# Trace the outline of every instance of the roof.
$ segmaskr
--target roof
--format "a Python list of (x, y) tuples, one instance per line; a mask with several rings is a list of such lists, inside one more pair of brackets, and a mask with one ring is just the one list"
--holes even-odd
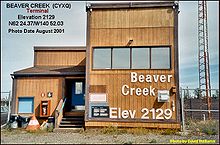
[(178, 7), (178, 3), (174, 1), (147, 1), (143, 2), (130, 2), (114, 3), (88, 3), (87, 7), (87, 11), (89, 9), (97, 9), (114, 8), (144, 8), (161, 7), (174, 7), (172, 6)]
[(34, 51), (86, 51), (86, 46), (72, 46), (74, 47), (70, 46), (34, 46)]
[(58, 76), (62, 76), (77, 75), (84, 75), (85, 73), (85, 66), (69, 66), (71, 67), (63, 66), (34, 66), (36, 67), (32, 67), (17, 71), (10, 75), (15, 76), (46, 76), (54, 76), (54, 75)]

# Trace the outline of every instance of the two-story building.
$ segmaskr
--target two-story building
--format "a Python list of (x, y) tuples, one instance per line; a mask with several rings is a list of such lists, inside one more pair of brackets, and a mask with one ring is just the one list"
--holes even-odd
[(91, 4), (86, 6), (87, 16), (87, 43), (85, 47), (34, 47), (34, 66), (20, 71), (14, 72), (13, 77), (13, 113), (25, 115), (35, 115), (40, 119), (44, 119), (49, 116), (54, 116), (56, 121), (56, 127), (102, 127), (107, 126), (130, 127), (165, 128), (180, 128), (180, 123), (178, 91), (179, 85), (178, 56), (178, 4), (174, 2), (155, 2), (133, 3), (101, 3)]

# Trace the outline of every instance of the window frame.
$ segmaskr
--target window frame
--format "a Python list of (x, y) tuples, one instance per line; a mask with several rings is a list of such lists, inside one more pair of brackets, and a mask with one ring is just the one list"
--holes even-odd
[[(93, 47), (92, 54), (92, 69), (97, 70), (111, 70), (112, 68), (112, 48), (110, 47)], [(94, 53), (95, 49), (110, 49), (111, 54), (110, 55), (110, 59), (111, 59), (110, 61), (111, 65), (110, 63), (110, 68), (94, 68)]]
[[(34, 96), (29, 96), (31, 97), (26, 96), (28, 97), (24, 96), (26, 97), (18, 97), (18, 108), (17, 112), (20, 114), (30, 114), (34, 113)], [(33, 112), (19, 112), (19, 100), (22, 99), (32, 99), (32, 110), (31, 111)]]
[[(136, 47), (131, 47), (130, 49), (131, 53), (130, 56), (131, 54), (130, 58), (131, 56), (131, 60), (130, 64), (131, 62), (130, 67), (132, 70), (149, 70), (151, 67), (151, 47), (138, 47), (136, 48), (143, 49), (149, 49), (149, 55), (148, 53), (149, 57), (149, 68), (133, 68), (133, 49), (131, 49)], [(146, 53), (147, 55), (147, 52)]]
[[(92, 71), (107, 70), (171, 70), (172, 68), (172, 45), (159, 45), (157, 46), (123, 46), (125, 47), (121, 46), (102, 46), (104, 47), (98, 46), (98, 47), (96, 46), (92, 47), (92, 60), (91, 64), (92, 68), (91, 69)], [(169, 68), (153, 68), (151, 67), (152, 61), (152, 51), (151, 53), (152, 48), (160, 48), (163, 47), (168, 47), (169, 51), (169, 58), (170, 64)], [(117, 49), (118, 48), (130, 48), (130, 67), (128, 68), (112, 68), (113, 54), (113, 49)], [(132, 68), (132, 49), (135, 48), (149, 48), (149, 68)], [(111, 50), (111, 68), (105, 68), (107, 69), (101, 68), (94, 68), (94, 49), (102, 49), (104, 48), (110, 48)]]
[[(132, 52), (131, 54), (131, 48), (129, 47), (112, 47), (111, 50), (111, 69), (114, 70), (120, 70), (120, 69), (124, 70), (129, 69), (127, 70), (131, 69), (131, 62), (132, 62), (131, 58), (132, 60), (131, 56)], [(113, 50), (115, 49), (128, 49), (129, 51), (129, 56), (128, 54), (129, 58), (129, 67), (127, 68), (113, 68)]]
[[(171, 70), (172, 68), (172, 63), (171, 58), (172, 60), (171, 51), (171, 46), (153, 46), (155, 47), (150, 47), (150, 69), (153, 70)], [(152, 48), (157, 49), (158, 48), (162, 48), (163, 47), (168, 47), (169, 51), (169, 58), (168, 56), (169, 60), (169, 66), (170, 64), (169, 68), (152, 68)]]

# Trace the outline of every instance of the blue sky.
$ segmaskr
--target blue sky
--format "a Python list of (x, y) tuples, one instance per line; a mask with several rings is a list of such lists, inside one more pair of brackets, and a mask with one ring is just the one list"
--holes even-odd
[[(1, 50), (2, 54), (1, 59), (1, 65), (2, 69), (1, 76), (1, 91), (10, 91), (12, 87), (12, 80), (10, 74), (15, 71), (29, 67), (33, 66), (33, 46), (86, 46), (86, 19), (85, 2), (71, 2), (73, 8), (69, 9), (51, 10), (49, 14), (55, 14), (58, 20), (64, 20), (65, 26), (62, 28), (65, 28), (65, 34), (44, 34), (46, 35), (38, 34), (8, 34), (7, 32), (9, 27), (7, 22), (10, 20), (16, 20), (18, 14), (28, 14), (22, 9), (5, 9), (5, 2), (1, 2), (1, 31), (2, 29), (1, 38)], [(180, 86), (184, 87), (188, 86), (190, 88), (198, 88), (198, 66), (197, 55), (198, 51), (197, 32), (197, 8), (198, 2), (180, 2), (179, 25), (179, 47), (180, 77)], [(211, 70), (211, 84), (212, 88), (219, 88), (219, 27), (219, 6), (218, 2), (208, 2), (208, 17), (209, 39), (210, 64)]]

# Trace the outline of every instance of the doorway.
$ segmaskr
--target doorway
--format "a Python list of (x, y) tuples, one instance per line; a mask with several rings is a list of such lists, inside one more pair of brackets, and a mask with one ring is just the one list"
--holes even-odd
[(67, 111), (84, 110), (85, 110), (85, 79), (69, 79), (67, 80), (66, 81), (66, 93), (67, 101), (65, 107), (66, 105), (65, 109), (66, 108), (65, 110)]

